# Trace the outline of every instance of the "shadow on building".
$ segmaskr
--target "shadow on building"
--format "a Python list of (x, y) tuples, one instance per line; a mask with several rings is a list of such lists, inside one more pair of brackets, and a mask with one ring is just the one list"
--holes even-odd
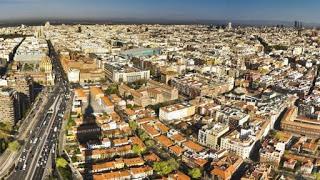
[(93, 155), (93, 149), (90, 149), (90, 145), (95, 144), (101, 144), (102, 142), (102, 134), (100, 126), (98, 125), (96, 121), (96, 117), (93, 115), (94, 111), (94, 110), (91, 104), (91, 96), (89, 93), (88, 103), (89, 101), (87, 108), (86, 106), (85, 112), (83, 118), (83, 124), (78, 127), (77, 130), (77, 139), (79, 143), (86, 146), (88, 150), (85, 151), (85, 162), (86, 164), (84, 170), (84, 179), (93, 179), (93, 177), (91, 173), (92, 169), (92, 161), (90, 157)]

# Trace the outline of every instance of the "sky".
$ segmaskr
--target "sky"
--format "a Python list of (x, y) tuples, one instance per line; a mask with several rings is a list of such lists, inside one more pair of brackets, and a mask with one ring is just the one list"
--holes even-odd
[(119, 19), (147, 19), (180, 20), (271, 20), (291, 21), (298, 20), (305, 22), (309, 22), (320, 23), (320, 0), (0, 0), (0, 20), (29, 19)]

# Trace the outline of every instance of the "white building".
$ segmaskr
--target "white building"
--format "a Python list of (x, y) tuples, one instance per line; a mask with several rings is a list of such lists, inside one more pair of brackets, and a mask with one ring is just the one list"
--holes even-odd
[(251, 151), (253, 148), (255, 143), (254, 139), (250, 136), (241, 137), (239, 132), (235, 130), (236, 131), (234, 131), (226, 136), (221, 138), (221, 144), (220, 148), (222, 149), (226, 149), (233, 152), (238, 155), (242, 157), (244, 159), (249, 158)]
[(104, 64), (104, 69), (107, 77), (114, 82), (132, 82), (143, 79), (147, 80), (150, 79), (150, 71), (148, 70), (141, 70), (134, 67), (133, 66), (133, 65), (129, 63), (125, 60), (121, 59), (118, 60), (121, 62), (108, 62)]
[(68, 72), (68, 78), (69, 82), (78, 83), (80, 80), (80, 70), (78, 69), (70, 69)]
[(133, 82), (138, 80), (143, 79), (147, 80), (150, 79), (150, 72), (149, 70), (145, 71), (141, 70), (142, 71), (134, 71), (128, 72), (124, 71), (114, 72), (113, 74), (112, 81), (115, 82)]
[(180, 104), (168, 105), (170, 106), (161, 107), (159, 113), (159, 119), (162, 120), (169, 121), (177, 119), (181, 119), (195, 114), (195, 106), (191, 105), (187, 103), (178, 103)]
[(89, 143), (87, 143), (88, 149), (96, 149), (107, 148), (111, 147), (111, 143), (110, 139), (106, 138), (104, 138), (101, 143), (102, 144), (94, 143), (87, 142)]

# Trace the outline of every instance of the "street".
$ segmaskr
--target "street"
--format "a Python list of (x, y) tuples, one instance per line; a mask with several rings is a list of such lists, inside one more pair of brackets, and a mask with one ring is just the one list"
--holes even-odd
[[(53, 57), (52, 55), (53, 71), (55, 75), (55, 84), (45, 96), (45, 100), (41, 101), (40, 106), (39, 103), (35, 103), (30, 114), (29, 115), (33, 116), (30, 125), (23, 125), (29, 127), (35, 124), (31, 130), (27, 128), (21, 128), (17, 137), (24, 137), (29, 134), (25, 139), (21, 148), (21, 152), (18, 157), (10, 161), (11, 164), (15, 164), (15, 168), (8, 178), (13, 180), (20, 179), (42, 179), (49, 161), (51, 164), (54, 160), (57, 148), (58, 140), (64, 114), (66, 107), (66, 103), (68, 100), (69, 91), (67, 81), (63, 71), (54, 51)], [(40, 110), (35, 114), (34, 109)], [(43, 97), (38, 98), (42, 100)], [(9, 169), (12, 165), (8, 166)]]

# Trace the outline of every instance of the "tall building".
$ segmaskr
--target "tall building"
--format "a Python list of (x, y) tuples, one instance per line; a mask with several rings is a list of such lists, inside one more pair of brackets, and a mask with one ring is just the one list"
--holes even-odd
[(294, 28), (299, 29), (303, 28), (302, 27), (302, 22), (300, 21), (294, 21)]
[(0, 122), (4, 123), (8, 123), (12, 125), (14, 125), (18, 119), (19, 120), (21, 118), (21, 114), (19, 106), (19, 97), (17, 92), (11, 88), (5, 87), (4, 87), (0, 89)]
[(297, 28), (298, 26), (298, 21), (294, 21), (294, 28)]
[(229, 21), (227, 29), (230, 30), (232, 29), (232, 23), (230, 22)]
[(34, 100), (34, 92), (33, 79), (30, 77), (22, 77), (20, 78), (8, 79), (8, 86), (12, 88), (18, 93), (20, 102), (19, 103), (22, 115), (23, 114), (24, 114), (33, 100)]
[(45, 36), (44, 33), (44, 26), (37, 26), (35, 32), (34, 31), (34, 36), (38, 38), (43, 38)]
[(44, 27), (47, 28), (49, 28), (51, 26), (49, 21), (46, 22)]

